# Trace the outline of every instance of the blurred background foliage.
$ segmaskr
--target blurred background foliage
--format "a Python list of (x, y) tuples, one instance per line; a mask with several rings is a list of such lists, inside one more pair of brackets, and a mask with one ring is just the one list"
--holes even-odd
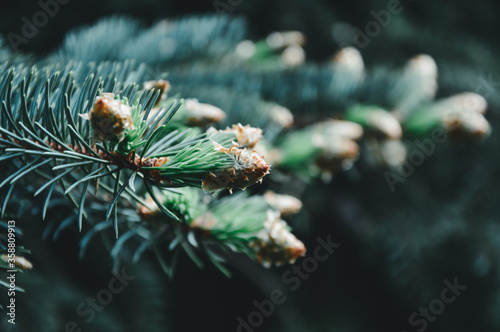
[[(42, 241), (44, 226), (38, 217), (18, 219), (30, 249), (40, 255), (31, 257), (35, 269), (20, 277), (25, 294), (19, 296), (18, 318), (25, 331), (61, 331), (64, 322), (75, 319), (85, 331), (235, 331), (238, 316), (245, 318), (255, 307), (252, 302), (266, 299), (273, 288), (284, 289), (287, 299), (257, 331), (417, 331), (407, 322), (410, 315), (440, 295), (444, 279), (457, 279), (469, 288), (427, 327), (427, 331), (497, 331), (500, 327), (500, 236), (497, 180), (500, 168), (499, 147), (500, 83), (498, 39), (500, 3), (493, 1), (445, 1), (400, 1), (404, 9), (360, 51), (367, 67), (399, 67), (416, 54), (424, 53), (433, 56), (438, 66), (438, 98), (483, 87), (482, 94), (489, 103), (487, 118), (492, 128), (492, 135), (483, 142), (465, 141), (454, 144), (446, 141), (392, 193), (381, 170), (361, 166), (336, 175), (331, 183), (318, 182), (299, 190), (306, 212), (291, 218), (291, 224), (309, 249), (316, 247), (316, 238), (330, 236), (342, 246), (292, 293), (280, 280), (287, 267), (268, 269), (235, 259), (231, 262), (234, 275), (230, 280), (211, 267), (201, 271), (188, 260), (179, 260), (179, 266), (171, 282), (152, 260), (145, 258), (137, 265), (128, 265), (128, 271), (138, 277), (87, 326), (75, 313), (76, 306), (105, 286), (110, 278), (111, 261), (97, 240), (82, 261), (78, 260), (79, 233), (67, 232), (56, 241)], [(300, 30), (308, 37), (305, 49), (307, 60), (313, 62), (327, 61), (343, 46), (352, 44), (353, 27), (363, 29), (373, 18), (370, 12), (387, 8), (387, 1), (358, 1), (354, 3), (319, 1), (284, 1), (244, 0), (229, 14), (246, 18), (250, 40), (264, 39), (272, 31)], [(58, 14), (28, 43), (20, 47), (23, 52), (46, 56), (61, 46), (64, 35), (73, 28), (94, 23), (101, 17), (123, 13), (148, 25), (162, 18), (176, 18), (195, 13), (216, 13), (211, 1), (73, 1), (61, 6)], [(20, 34), (23, 16), (30, 17), (41, 8), (35, 1), (4, 3), (0, 16), (0, 31), (5, 37), (10, 32)], [(0, 328), (8, 330), (4, 321)]]

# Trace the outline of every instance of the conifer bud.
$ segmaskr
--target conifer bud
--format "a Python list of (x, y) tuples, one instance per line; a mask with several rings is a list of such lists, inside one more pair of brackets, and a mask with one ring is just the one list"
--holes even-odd
[(332, 119), (316, 124), (317, 132), (321, 132), (321, 136), (326, 140), (330, 141), (336, 137), (340, 137), (352, 140), (356, 140), (360, 138), (363, 134), (363, 128), (358, 124), (354, 122), (348, 121), (336, 120)]
[(433, 80), (437, 79), (438, 72), (438, 68), (436, 63), (434, 59), (430, 56), (425, 54), (421, 54), (416, 56), (409, 60), (405, 68), (406, 72), (416, 76), (426, 77)]
[(376, 106), (358, 105), (349, 109), (346, 114), (346, 120), (355, 122), (366, 128), (366, 131), (374, 135), (394, 139), (399, 139), (402, 135), (402, 128), (397, 118), (389, 112)]
[(302, 32), (296, 31), (285, 31), (283, 32), (274, 32), (269, 35), (266, 39), (267, 44), (273, 49), (277, 49), (282, 48), (293, 45), (301, 46), (305, 45), (306, 41), (306, 37)]
[(401, 138), (402, 134), (402, 129), (400, 124), (396, 118), (389, 113), (383, 112), (377, 112), (376, 114), (372, 114), (369, 120), (371, 128), (386, 135), (389, 138), (393, 139), (397, 139)]
[(281, 57), (284, 63), (289, 66), (293, 67), (298, 66), (304, 63), (306, 58), (306, 55), (304, 50), (301, 46), (295, 45), (291, 45), (286, 48), (283, 52)]
[(229, 127), (223, 130), (217, 130), (214, 128), (209, 128), (206, 134), (211, 135), (215, 133), (231, 133), (235, 135), (239, 146), (247, 147), (253, 149), (259, 141), (262, 136), (262, 130), (259, 128), (252, 127), (249, 125), (244, 126), (240, 124), (233, 125), (230, 129)]
[(328, 174), (332, 174), (340, 168), (349, 169), (357, 158), (359, 154), (359, 148), (356, 142), (346, 138), (338, 137), (333, 140), (328, 144), (321, 147), (321, 151), (315, 160), (315, 165), (322, 171)]
[(270, 150), (266, 155), (266, 160), (272, 160), (272, 163), (286, 169), (294, 169), (298, 171), (313, 171), (314, 174), (319, 170), (326, 176), (330, 175), (339, 168), (348, 169), (357, 158), (359, 151), (358, 145), (354, 140), (360, 138), (364, 132), (362, 128), (359, 124), (349, 121), (327, 120), (290, 133), (280, 142), (278, 146), (279, 150)]
[(347, 71), (351, 73), (355, 76), (356, 80), (360, 80), (364, 78), (365, 70), (363, 59), (360, 53), (356, 48), (352, 47), (347, 47), (342, 49), (334, 56), (333, 61), (335, 68), (342, 70)]
[(487, 135), (491, 132), (491, 127), (484, 115), (488, 106), (486, 99), (475, 93), (469, 92), (465, 92), (438, 101), (432, 104), (428, 104), (417, 110), (405, 121), (405, 129), (410, 132), (422, 135), (427, 134), (432, 130), (438, 127), (443, 128), (453, 136), (460, 137), (483, 137)]
[(161, 101), (166, 99), (167, 98), (167, 94), (170, 89), (171, 86), (169, 82), (164, 80), (154, 80), (152, 81), (147, 81), (143, 83), (145, 89), (148, 90), (154, 90), (155, 92), (160, 91), (160, 96), (156, 102), (154, 106), (157, 107), (161, 102)]
[(359, 148), (357, 144), (354, 140), (359, 138), (363, 135), (363, 130), (361, 126), (353, 122), (347, 121), (329, 120), (315, 125), (313, 134), (311, 138), (313, 146), (322, 149), (313, 161), (317, 167), (326, 174), (332, 174), (337, 170), (341, 168), (345, 169), (349, 169), (357, 158), (359, 153)]
[(252, 57), (256, 52), (256, 46), (253, 41), (247, 40), (242, 40), (236, 47), (235, 51), (238, 56), (244, 59), (248, 59)]
[(137, 207), (138, 214), (140, 215), (142, 219), (147, 220), (153, 219), (155, 217), (160, 214), (160, 210), (154, 201), (151, 197), (147, 197), (144, 201), (145, 205), (139, 203)]
[(451, 112), (447, 114), (443, 120), (443, 123), (446, 130), (451, 133), (458, 136), (469, 137), (469, 136), (476, 137), (483, 137), (488, 135), (491, 131), (490, 126), (488, 122), (481, 113), (470, 111), (468, 112)]
[(257, 234), (256, 239), (250, 242), (249, 246), (255, 250), (257, 259), (266, 267), (269, 267), (274, 264), (278, 266), (287, 263), (293, 264), (295, 260), (304, 255), (306, 251), (304, 244), (299, 240), (288, 230), (286, 222), (280, 219), (280, 215), (278, 211), (267, 210), (267, 220), (264, 222), (263, 227)]
[(467, 111), (475, 112), (483, 114), (485, 113), (488, 105), (486, 99), (480, 95), (472, 92), (465, 92), (447, 98), (439, 102), (439, 106), (446, 107), (452, 110), (456, 113), (469, 112)]
[(226, 188), (230, 190), (237, 188), (244, 190), (249, 186), (257, 182), (261, 181), (263, 177), (269, 173), (269, 166), (259, 154), (254, 150), (242, 149), (238, 148), (238, 144), (233, 142), (233, 145), (228, 149), (215, 142), (214, 141), (215, 150), (229, 155), (234, 161), (234, 166), (215, 172), (210, 172), (202, 182), (202, 189), (206, 191), (212, 191)]
[(185, 99), (184, 104), (187, 116), (186, 124), (190, 126), (204, 126), (208, 124), (222, 121), (226, 116), (224, 111), (217, 107), (209, 104), (201, 103), (196, 99)]
[(276, 104), (272, 104), (269, 108), (268, 111), (270, 115), (272, 121), (278, 124), (283, 128), (288, 128), (292, 126), (294, 121), (294, 119), (293, 115), (290, 110), (280, 105)]
[(438, 75), (438, 68), (436, 62), (431, 56), (424, 54), (420, 54), (409, 60), (405, 67), (403, 77), (408, 85), (408, 89), (412, 89), (415, 91), (409, 91), (410, 95), (416, 93), (421, 94), (421, 98), (425, 100), (429, 100), (435, 96), (438, 89), (437, 79)]
[(269, 205), (281, 213), (281, 215), (285, 215), (294, 214), (298, 212), (302, 207), (302, 202), (297, 198), (289, 195), (279, 194), (275, 193), (271, 191), (267, 191), (264, 195), (264, 198)]
[(133, 129), (133, 124), (131, 114), (131, 107), (123, 103), (122, 101), (114, 99), (114, 93), (103, 93), (102, 95), (98, 96), (92, 110), (87, 114), (79, 114), (82, 118), (90, 120), (96, 138), (105, 141), (115, 138), (121, 141), (125, 135), (125, 130)]
[(213, 228), (217, 223), (215, 216), (211, 212), (207, 212), (194, 219), (191, 223), (191, 227), (194, 228), (198, 228), (206, 230), (209, 230)]
[(381, 140), (379, 143), (379, 150), (382, 161), (385, 165), (393, 167), (398, 167), (403, 165), (406, 160), (407, 154), (407, 150), (405, 144), (400, 140)]
[[(32, 263), (28, 260), (25, 258), (21, 256), (16, 256), (15, 258), (15, 262), (14, 264), (16, 268), (23, 270), (31, 270), (33, 267)], [(0, 257), (3, 262), (7, 264), (9, 263), (9, 259), (8, 255), (4, 254), (3, 253)]]

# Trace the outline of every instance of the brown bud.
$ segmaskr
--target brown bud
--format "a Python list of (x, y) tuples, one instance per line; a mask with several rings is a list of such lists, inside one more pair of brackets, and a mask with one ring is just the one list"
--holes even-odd
[(229, 189), (238, 188), (243, 190), (254, 183), (261, 181), (263, 177), (269, 173), (269, 166), (260, 155), (259, 156), (255, 150), (239, 149), (235, 142), (231, 148), (227, 149), (214, 142), (215, 148), (218, 151), (227, 154), (233, 158), (235, 162), (234, 166), (222, 170), (217, 172), (210, 172), (202, 182), (202, 189), (206, 191), (212, 191), (225, 188)]
[(146, 90), (149, 90), (160, 91), (160, 96), (156, 102), (154, 106), (158, 107), (161, 101), (166, 99), (167, 98), (167, 94), (170, 89), (171, 86), (169, 82), (164, 80), (155, 80), (151, 81), (147, 81), (143, 83)]
[(200, 103), (197, 99), (185, 99), (184, 104), (187, 116), (186, 124), (190, 126), (206, 126), (207, 124), (219, 122), (223, 120), (226, 116), (224, 111), (217, 107), (209, 104), (204, 103)]
[[(33, 267), (32, 263), (28, 260), (25, 258), (21, 256), (16, 256), (14, 260), (16, 260), (15, 261), (14, 265), (18, 268), (22, 270), (31, 270)], [(0, 257), (2, 260), (3, 261), (8, 264), (9, 263), (9, 259), (8, 255), (4, 254), (3, 253)]]
[(263, 227), (258, 233), (255, 240), (250, 242), (249, 246), (255, 250), (257, 259), (266, 267), (269, 267), (274, 264), (277, 265), (281, 265), (287, 263), (294, 263), (296, 259), (304, 255), (306, 251), (304, 244), (293, 235), (287, 228), (286, 222), (280, 219), (280, 215), (278, 211), (267, 210), (267, 220), (264, 222)]
[(232, 128), (227, 127), (225, 130), (217, 130), (211, 127), (207, 132), (208, 136), (215, 133), (232, 133), (236, 136), (237, 142), (240, 146), (247, 147), (253, 149), (259, 141), (262, 136), (262, 130), (259, 128), (251, 127), (250, 125), (242, 126), (241, 124), (237, 124), (232, 126)]
[(131, 107), (123, 103), (119, 100), (114, 99), (114, 94), (110, 93), (104, 93), (97, 97), (94, 106), (88, 115), (86, 114), (81, 114), (82, 118), (87, 118), (91, 121), (91, 125), (97, 138), (103, 141), (107, 141), (112, 138), (118, 138), (118, 140), (122, 140), (124, 136), (124, 130), (133, 128), (133, 125), (131, 115)]
[(467, 112), (463, 112), (459, 113), (455, 112), (451, 112), (443, 119), (443, 123), (446, 130), (452, 134), (458, 137), (483, 137), (488, 135), (491, 131), (490, 125), (483, 115), (484, 114), (472, 111)]
[(321, 171), (332, 174), (340, 168), (349, 169), (357, 158), (359, 153), (359, 148), (356, 142), (352, 141), (352, 140), (339, 137), (331, 140), (330, 144), (322, 146), (322, 150), (315, 161), (316, 167), (317, 165)]
[(302, 202), (298, 198), (288, 195), (281, 194), (277, 194), (271, 191), (267, 191), (264, 195), (264, 198), (269, 205), (281, 213), (281, 215), (285, 215), (297, 213), (302, 207)]

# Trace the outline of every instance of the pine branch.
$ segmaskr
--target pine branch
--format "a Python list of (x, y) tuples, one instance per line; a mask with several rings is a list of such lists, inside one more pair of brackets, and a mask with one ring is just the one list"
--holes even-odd
[[(138, 173), (148, 189), (151, 185), (163, 188), (189, 186), (203, 187), (209, 190), (228, 188), (244, 188), (261, 179), (267, 172), (268, 165), (256, 155), (234, 146), (229, 150), (219, 144), (230, 146), (230, 142), (236, 138), (234, 134), (218, 135), (216, 146), (206, 134), (194, 136), (189, 128), (179, 133), (173, 132), (166, 126), (180, 107), (180, 102), (172, 101), (167, 107), (150, 112), (160, 93), (153, 90), (136, 91), (134, 82), (127, 85), (114, 80), (114, 90), (123, 85), (125, 95), (120, 101), (111, 94), (97, 95), (108, 82), (92, 74), (84, 78), (71, 72), (59, 78), (48, 72), (40, 76), (34, 68), (23, 81), (15, 82), (20, 75), (13, 68), (5, 71), (0, 95), (6, 97), (2, 109), (2, 121), (0, 129), (5, 145), (2, 149), (2, 158), (18, 160), (24, 165), (0, 183), (0, 187), (14, 184), (28, 175), (37, 172), (44, 173), (47, 180), (36, 193), (37, 195), (57, 181), (63, 186), (64, 194), (77, 206), (80, 226), (84, 212), (84, 204), (90, 182), (106, 177), (100, 186), (114, 187), (112, 200), (106, 214), (106, 219), (110, 218), (119, 197), (126, 192), (133, 198), (130, 182)], [(51, 92), (51, 77), (60, 82), (61, 86)], [(121, 67), (117, 66), (110, 70), (120, 71)], [(120, 173), (125, 180), (120, 182)], [(12, 98), (19, 102), (11, 103)]]
[(222, 56), (230, 52), (243, 37), (246, 29), (244, 22), (240, 19), (210, 15), (190, 17), (173, 21), (164, 20), (157, 23), (151, 27), (145, 28), (136, 20), (126, 17), (114, 17), (102, 19), (92, 26), (79, 29), (68, 34), (58, 54), (53, 56), (54, 61), (67, 61), (71, 60), (86, 61), (122, 61), (131, 58), (150, 65), (163, 65), (191, 61), (199, 58), (208, 59)]

